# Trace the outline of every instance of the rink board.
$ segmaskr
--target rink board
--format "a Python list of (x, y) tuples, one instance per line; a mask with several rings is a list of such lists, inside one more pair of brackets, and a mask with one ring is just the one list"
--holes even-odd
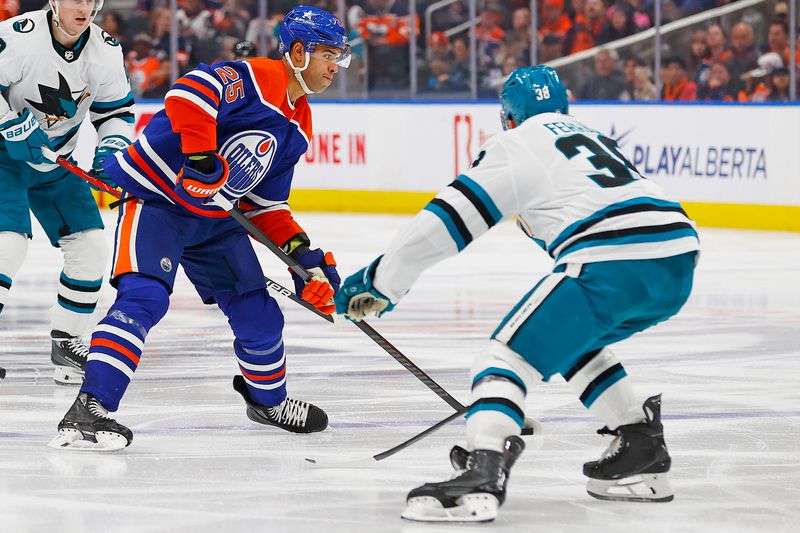
[[(660, 183), (675, 198), (685, 203), (691, 216), (702, 225), (724, 227), (800, 231), (800, 161), (797, 148), (800, 144), (800, 106), (684, 105), (572, 105), (573, 114), (618, 141), (623, 151), (643, 175)], [(313, 103), (314, 132), (309, 149), (296, 169), (291, 203), (298, 210), (386, 213), (413, 213), (420, 209), (435, 193), (468, 168), (484, 141), (501, 131), (498, 105), (483, 103)], [(137, 105), (137, 132), (161, 106), (158, 102)], [(83, 165), (91, 162), (91, 134), (83, 135), (76, 153)]]

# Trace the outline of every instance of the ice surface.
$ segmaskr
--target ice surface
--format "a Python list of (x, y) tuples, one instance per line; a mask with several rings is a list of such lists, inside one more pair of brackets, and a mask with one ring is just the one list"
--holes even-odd
[[(560, 379), (528, 391), (527, 412), (545, 424), (545, 436), (527, 439), (528, 447), (511, 474), (508, 501), (492, 526), (422, 525), (399, 519), (407, 491), (425, 481), (439, 481), (449, 475), (448, 448), (463, 439), (463, 422), (455, 423), (388, 460), (366, 467), (321, 468), (303, 459), (375, 454), (400, 442), (451, 413), (447, 405), (350, 324), (330, 325), (293, 303), (278, 298), (285, 311), (290, 395), (316, 403), (328, 412), (332, 427), (326, 433), (300, 436), (256, 426), (247, 419), (241, 398), (230, 387), (236, 369), (227, 322), (217, 308), (204, 306), (181, 273), (166, 318), (151, 332), (137, 374), (115, 418), (133, 429), (134, 443), (119, 454), (71, 453), (45, 447), (78, 391), (53, 384), (49, 360), (48, 309), (54, 301), (61, 258), (38, 231), (0, 319), (0, 363), (9, 373), (0, 384), (0, 532), (314, 532), (470, 532), (485, 526), (499, 532), (797, 531), (800, 508), (800, 234), (701, 229), (703, 251), (692, 299), (677, 317), (615, 347), (642, 397), (663, 391), (666, 434), (673, 458), (674, 502), (666, 504), (608, 503), (587, 496), (580, 465), (598, 456), (608, 442), (593, 433), (601, 424), (590, 417)], [(392, 314), (370, 323), (461, 402), (467, 402), (469, 365), (504, 314), (549, 269), (550, 261), (511, 224), (502, 224), (461, 254), (427, 272)], [(405, 217), (299, 213), (297, 217), (318, 245), (334, 251), (344, 276), (378, 256)], [(286, 268), (265, 251), (260, 254), (267, 275), (292, 288)], [(104, 310), (113, 302), (114, 290), (105, 286), (99, 307)]]

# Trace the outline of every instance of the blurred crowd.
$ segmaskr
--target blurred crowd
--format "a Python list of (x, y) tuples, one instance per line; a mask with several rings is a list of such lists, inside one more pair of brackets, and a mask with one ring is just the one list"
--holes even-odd
[[(786, 101), (789, 96), (789, 41), (788, 4), (778, 1), (759, 34), (750, 22), (742, 19), (727, 25), (713, 21), (694, 28), (688, 46), (667, 49), (656, 80), (652, 68), (652, 57), (618, 51), (607, 45), (652, 27), (654, 0), (538, 0), (537, 33), (532, 36), (530, 0), (478, 0), (476, 32), (477, 93), (480, 98), (494, 98), (506, 75), (515, 68), (530, 63), (532, 42), (535, 37), (538, 62), (543, 63), (591, 49), (596, 51), (577, 76), (568, 80), (573, 98), (591, 100), (645, 100)], [(469, 94), (472, 74), (467, 0), (454, 0), (431, 12), (430, 23), (423, 13), (437, 0), (417, 0), (415, 17), (412, 21), (408, 0), (346, 0), (346, 23), (353, 46), (354, 62), (346, 75), (369, 95), (379, 97), (409, 88), (411, 67), (409, 42), (414, 31), (417, 36), (417, 85), (419, 94), (451, 96)], [(179, 30), (177, 60), (179, 73), (200, 62), (210, 63), (257, 54), (277, 58), (277, 29), (283, 14), (300, 2), (338, 13), (338, 0), (269, 0), (267, 20), (260, 20), (258, 0), (178, 0), (179, 9), (174, 15)], [(170, 30), (172, 18), (168, 0), (138, 0), (133, 11), (114, 11), (114, 0), (108, 0), (96, 23), (121, 43), (134, 93), (141, 98), (163, 97), (171, 80)], [(662, 0), (662, 24), (726, 4), (732, 0)], [(0, 0), (0, 20), (42, 6), (43, 0)], [(258, 51), (255, 45), (266, 41), (266, 50)]]

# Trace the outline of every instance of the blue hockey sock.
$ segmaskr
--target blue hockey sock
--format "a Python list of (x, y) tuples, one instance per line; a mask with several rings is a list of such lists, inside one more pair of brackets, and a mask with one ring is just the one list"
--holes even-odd
[(93, 332), (83, 386), (80, 392), (86, 392), (98, 399), (104, 407), (110, 411), (116, 411), (139, 363), (147, 333), (165, 315), (168, 304), (168, 294), (166, 288), (159, 281), (134, 274), (121, 277), (118, 287), (117, 299), (105, 318), (99, 323)]

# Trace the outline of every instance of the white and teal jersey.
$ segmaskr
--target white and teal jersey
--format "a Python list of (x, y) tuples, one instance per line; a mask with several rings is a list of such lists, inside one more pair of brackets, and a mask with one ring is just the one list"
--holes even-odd
[[(52, 149), (62, 155), (70, 154), (75, 147), (79, 128), (88, 113), (101, 139), (116, 138), (129, 144), (134, 132), (133, 97), (125, 70), (121, 48), (118, 42), (96, 25), (92, 23), (71, 49), (66, 49), (56, 41), (51, 32), (50, 20), (53, 14), (49, 11), (34, 11), (0, 22), (0, 124), (17, 116), (27, 107), (38, 120), (40, 126), (48, 135)], [(45, 171), (56, 167), (52, 165), (32, 165), (35, 169)]]
[(375, 278), (375, 287), (396, 302), (411, 286), (422, 271), (445, 258), (454, 255), (502, 219), (517, 215), (519, 226), (554, 259), (556, 264), (579, 263), (669, 257), (700, 249), (695, 226), (678, 203), (667, 198), (661, 187), (642, 176), (620, 151), (615, 141), (568, 115), (546, 113), (529, 118), (518, 127), (493, 137), (482, 146), (472, 167), (437, 195), (393, 241), (379, 265)]

